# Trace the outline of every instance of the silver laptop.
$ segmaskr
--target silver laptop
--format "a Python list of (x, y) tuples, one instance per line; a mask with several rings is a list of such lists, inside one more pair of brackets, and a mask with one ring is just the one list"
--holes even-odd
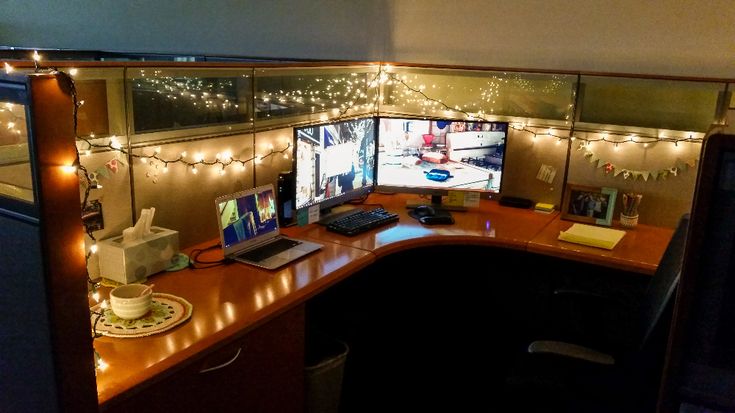
[(268, 269), (275, 269), (321, 248), (322, 244), (281, 236), (277, 220), (276, 198), (272, 184), (251, 189), (219, 197), (215, 201), (221, 242), (225, 257), (249, 264)]

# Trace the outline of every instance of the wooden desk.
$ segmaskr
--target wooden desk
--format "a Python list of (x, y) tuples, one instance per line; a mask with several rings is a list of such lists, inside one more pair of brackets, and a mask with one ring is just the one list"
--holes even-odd
[[(178, 295), (193, 304), (192, 318), (171, 331), (146, 337), (128, 339), (104, 337), (95, 340), (94, 347), (109, 365), (106, 370), (97, 374), (98, 401), (102, 406), (143, 384), (150, 384), (194, 361), (203, 352), (217, 349), (308, 299), (319, 291), (370, 264), (375, 260), (368, 252), (327, 242), (322, 250), (278, 271), (268, 271), (237, 263), (200, 270), (189, 269), (176, 272), (156, 274), (150, 281), (155, 284), (155, 291)], [(214, 260), (222, 257), (220, 249), (216, 249), (201, 255), (201, 260)], [(214, 241), (202, 246), (210, 246)]]
[[(271, 272), (240, 264), (233, 264), (195, 271), (190, 269), (172, 273), (154, 275), (155, 290), (180, 296), (191, 302), (194, 308), (192, 318), (184, 324), (168, 332), (143, 338), (125, 339), (103, 337), (95, 340), (94, 346), (110, 367), (96, 376), (99, 402), (103, 410), (190, 367), (212, 353), (224, 348), (300, 305), (328, 287), (370, 265), (380, 258), (408, 249), (446, 244), (463, 245), (483, 245), (556, 256), (567, 259), (647, 274), (653, 273), (674, 230), (640, 225), (626, 235), (615, 249), (611, 251), (562, 242), (556, 239), (560, 230), (567, 228), (573, 223), (559, 220), (558, 214), (541, 214), (533, 211), (500, 206), (495, 201), (482, 201), (480, 208), (453, 213), (456, 223), (452, 225), (424, 226), (408, 215), (405, 204), (413, 196), (372, 194), (365, 203), (378, 204), (401, 215), (399, 222), (353, 237), (347, 237), (329, 232), (321, 225), (288, 228), (283, 231), (292, 236), (313, 239), (325, 245), (322, 250), (278, 271)], [(222, 256), (216, 250), (202, 255), (201, 259), (212, 260)], [(303, 324), (303, 313), (288, 322)]]
[(397, 194), (393, 195), (371, 194), (366, 201), (366, 208), (373, 208), (375, 204), (379, 204), (389, 211), (398, 213), (400, 217), (398, 222), (381, 228), (377, 231), (371, 231), (352, 237), (344, 236), (327, 231), (323, 225), (311, 225), (300, 228), (289, 228), (288, 232), (294, 236), (305, 237), (323, 242), (332, 242), (369, 251), (380, 257), (406, 249), (432, 245), (451, 244), (485, 245), (520, 250), (525, 250), (529, 241), (554, 219), (558, 213), (548, 214), (537, 213), (533, 210), (504, 207), (493, 201), (482, 201), (480, 207), (463, 212), (452, 212), (456, 224), (429, 226), (423, 225), (409, 215), (405, 206), (407, 200), (416, 200), (417, 195)]
[(634, 228), (621, 228), (616, 221), (613, 228), (627, 231), (625, 235), (612, 251), (558, 240), (559, 233), (568, 229), (574, 222), (562, 220), (558, 216), (552, 221), (528, 243), (527, 251), (547, 255), (649, 275), (654, 273), (673, 234), (673, 229), (657, 227), (646, 225), (639, 225)]

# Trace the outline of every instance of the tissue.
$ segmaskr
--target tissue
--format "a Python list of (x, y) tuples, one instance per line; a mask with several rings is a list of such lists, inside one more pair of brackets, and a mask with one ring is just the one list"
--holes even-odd
[(155, 208), (153, 207), (147, 209), (142, 209), (138, 220), (133, 227), (126, 228), (122, 233), (123, 235), (123, 242), (130, 242), (142, 239), (142, 238), (151, 234), (151, 228), (153, 217), (155, 213)]
[(100, 241), (98, 245), (98, 249), (100, 268), (100, 275), (105, 278), (125, 284), (139, 282), (151, 275), (164, 270), (169, 267), (173, 258), (179, 253), (178, 231), (152, 226), (155, 208), (142, 209), (139, 219), (134, 226), (122, 230), (122, 235)]

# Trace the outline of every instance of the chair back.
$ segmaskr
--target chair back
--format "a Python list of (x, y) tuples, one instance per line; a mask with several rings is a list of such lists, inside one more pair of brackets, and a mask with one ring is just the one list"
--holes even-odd
[(643, 348), (648, 341), (665, 311), (669, 302), (675, 291), (679, 281), (686, 242), (689, 219), (689, 214), (683, 214), (658, 266), (657, 270), (651, 280), (644, 297), (641, 310), (641, 335), (640, 348)]

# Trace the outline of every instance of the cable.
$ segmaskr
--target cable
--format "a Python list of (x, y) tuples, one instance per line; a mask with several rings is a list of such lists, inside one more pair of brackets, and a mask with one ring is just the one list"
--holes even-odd
[(199, 255), (204, 252), (221, 247), (221, 243), (217, 243), (205, 248), (192, 250), (190, 256), (189, 267), (195, 270), (211, 268), (229, 263), (232, 260), (225, 258), (213, 261), (207, 261), (199, 260)]
[(345, 203), (356, 205), (363, 204), (367, 199), (369, 195), (370, 194), (365, 194), (361, 196), (361, 197), (349, 200)]

